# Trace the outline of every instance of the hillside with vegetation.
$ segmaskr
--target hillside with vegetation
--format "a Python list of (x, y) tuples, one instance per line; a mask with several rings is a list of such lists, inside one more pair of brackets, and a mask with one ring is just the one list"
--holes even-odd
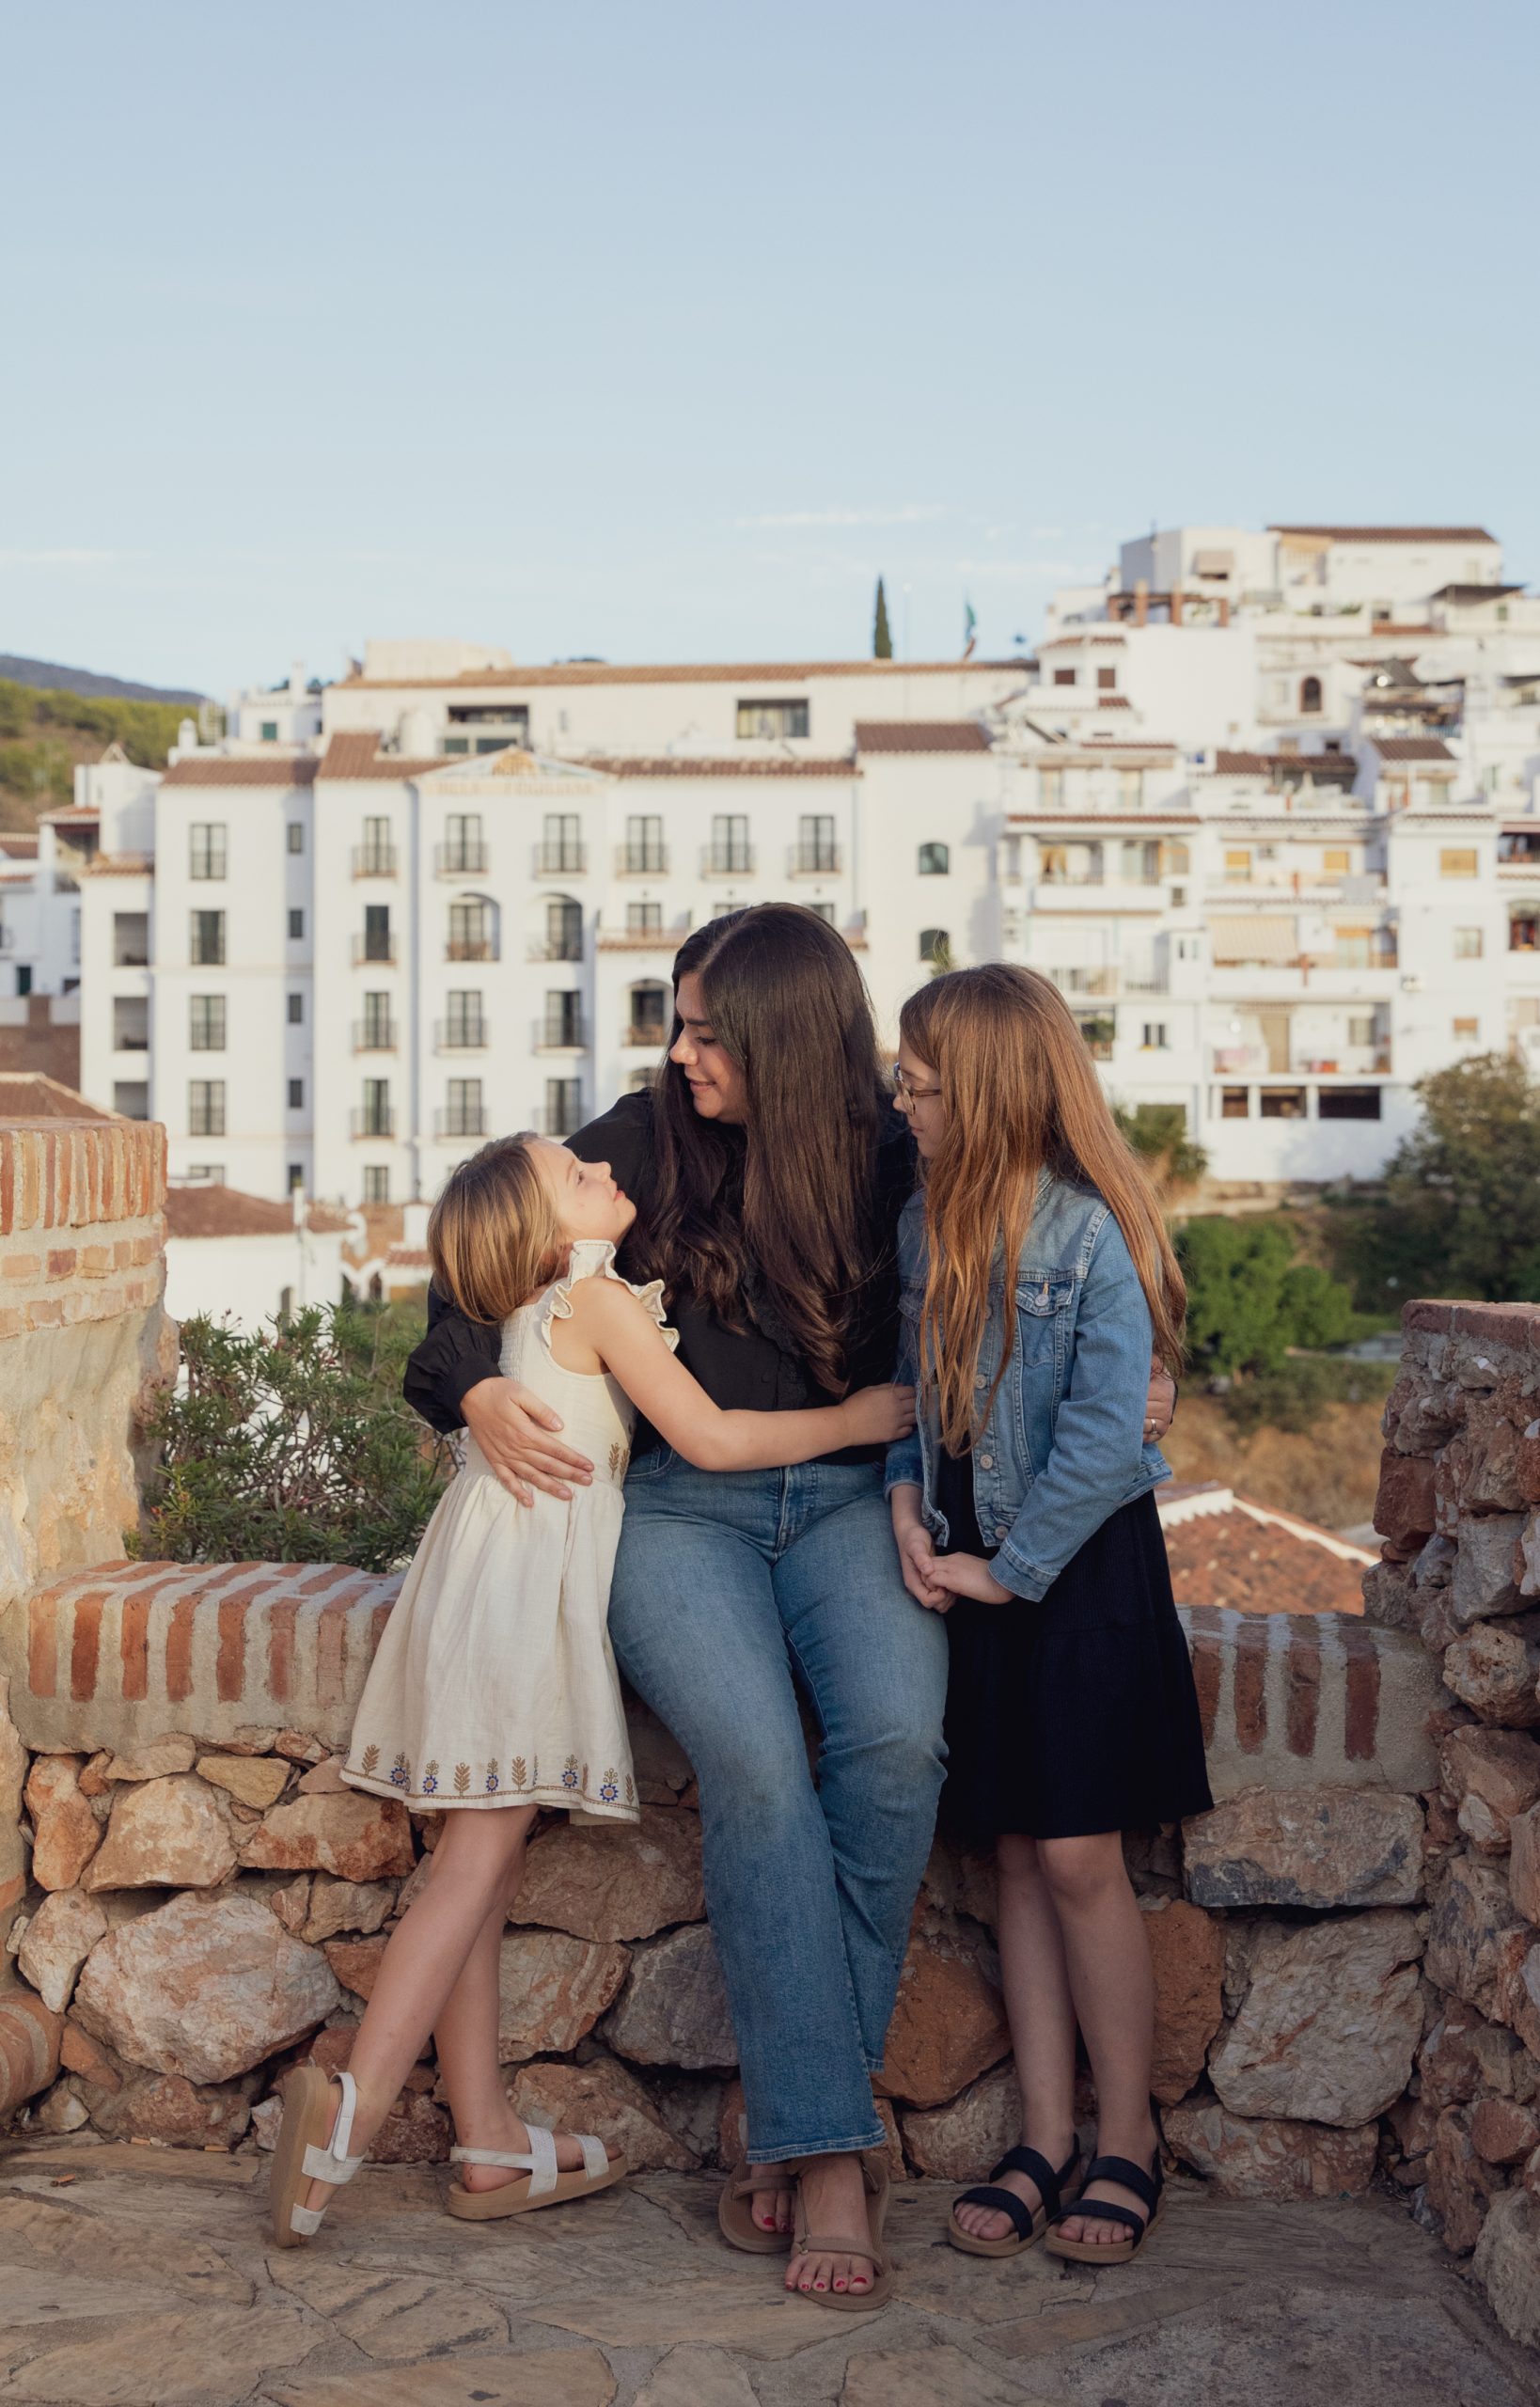
[(131, 760), (143, 767), (163, 768), (189, 706), (181, 702), (80, 694), (57, 687), (40, 688), (0, 678), (0, 830), (28, 830), (46, 812), (68, 805), (72, 797), (74, 766), (98, 759), (108, 745), (117, 741)]

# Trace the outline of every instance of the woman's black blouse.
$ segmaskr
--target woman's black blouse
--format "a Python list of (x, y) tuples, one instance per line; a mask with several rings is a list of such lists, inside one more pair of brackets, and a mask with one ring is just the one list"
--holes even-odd
[[(747, 1266), (745, 1284), (756, 1319), (746, 1334), (729, 1329), (686, 1294), (668, 1298), (668, 1318), (680, 1335), (679, 1357), (720, 1409), (786, 1410), (822, 1406), (837, 1401), (820, 1387)], [(890, 1378), (897, 1352), (898, 1298), (895, 1228), (915, 1184), (915, 1156), (905, 1124), (884, 1106), (878, 1142), (873, 1270), (852, 1328), (848, 1365), (853, 1389)], [(408, 1362), (402, 1388), (408, 1404), (435, 1429), (446, 1433), (463, 1424), (462, 1400), (471, 1388), (497, 1370), (501, 1331), (468, 1320), (430, 1288), (428, 1332)], [(622, 1096), (612, 1109), (566, 1141), (583, 1160), (607, 1160), (621, 1185), (633, 1196), (645, 1196), (652, 1157), (652, 1096), (638, 1093)], [(885, 1450), (874, 1446), (841, 1450), (823, 1459), (848, 1464), (880, 1459)], [(648, 1453), (661, 1442), (650, 1424), (638, 1420), (633, 1452)], [(628, 1261), (623, 1242), (617, 1260), (622, 1274), (639, 1280), (646, 1274)]]

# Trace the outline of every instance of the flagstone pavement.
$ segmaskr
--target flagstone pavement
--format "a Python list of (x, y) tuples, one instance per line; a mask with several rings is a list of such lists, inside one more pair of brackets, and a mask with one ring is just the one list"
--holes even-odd
[(961, 2257), (940, 2240), (945, 2186), (908, 2182), (896, 2193), (889, 2232), (898, 2263), (896, 2302), (883, 2313), (836, 2315), (778, 2292), (778, 2266), (725, 2251), (715, 2231), (714, 2179), (653, 2174), (586, 2204), (483, 2226), (457, 2224), (439, 2210), (439, 2177), (424, 2168), (369, 2169), (336, 2205), (321, 2240), (292, 2252), (271, 2248), (262, 2218), (266, 2161), (127, 2145), (24, 2144), (0, 2160), (0, 2401), (13, 2407), (1533, 2407), (1540, 2362), (1507, 2340), (1442, 2252), (1391, 2198), (1296, 2206), (1219, 2201), (1181, 2181), (1145, 2257), (1097, 2274), (1032, 2253), (1006, 2265)]

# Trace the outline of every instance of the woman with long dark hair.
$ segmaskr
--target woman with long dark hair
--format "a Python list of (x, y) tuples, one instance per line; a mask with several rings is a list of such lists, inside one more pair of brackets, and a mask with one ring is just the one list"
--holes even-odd
[[(872, 2091), (940, 1789), (947, 1649), (944, 1627), (905, 1584), (883, 1496), (883, 1449), (851, 1448), (792, 1471), (698, 1473), (640, 1423), (635, 1436), (608, 1627), (621, 1669), (684, 1747), (699, 1782), (707, 1904), (732, 2008), (747, 2111), (748, 2157), (723, 2193), (721, 2228), (735, 2246), (793, 2254), (785, 2283), (828, 2305), (871, 2306), (886, 2295), (881, 2232), (887, 2180)], [(676, 1010), (668, 1053), (650, 1092), (629, 1095), (568, 1142), (582, 1158), (606, 1158), (639, 1210), (619, 1264), (628, 1280), (664, 1279), (682, 1360), (720, 1407), (780, 1410), (824, 1404), (892, 1373), (899, 1337), (896, 1223), (914, 1185), (913, 1147), (888, 1103), (869, 999), (848, 946), (814, 912), (770, 904), (715, 921), (693, 934), (674, 962)], [(554, 1415), (497, 1377), (494, 1344), (436, 1299), (405, 1383), (408, 1399), (440, 1430), (464, 1423), (515, 1494), (581, 1479), (589, 1468), (552, 1434)], [(821, 1739), (815, 1784), (799, 1717), (798, 1688), (811, 1703)]]

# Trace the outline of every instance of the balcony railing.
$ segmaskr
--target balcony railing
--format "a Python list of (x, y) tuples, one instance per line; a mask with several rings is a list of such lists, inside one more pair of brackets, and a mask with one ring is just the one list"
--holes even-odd
[(451, 1020), (435, 1022), (434, 1038), (435, 1049), (439, 1051), (478, 1051), (486, 1049), (490, 1042), (487, 1022), (481, 1019)]
[(467, 842), (463, 843), (446, 843), (435, 847), (433, 858), (435, 874), (442, 877), (479, 876), (487, 873), (489, 863), (488, 848), (485, 842)]
[(753, 874), (755, 866), (754, 849), (749, 845), (711, 843), (702, 849), (701, 874), (716, 876)]
[(587, 1037), (581, 1014), (566, 1021), (537, 1020), (534, 1024), (531, 1047), (538, 1052), (581, 1051), (587, 1049)]
[(554, 1139), (564, 1139), (574, 1135), (582, 1125), (582, 1109), (580, 1098), (575, 1097), (558, 1106), (542, 1106), (533, 1116), (533, 1125), (537, 1132)]
[(354, 877), (396, 877), (399, 871), (399, 853), (394, 845), (372, 844), (354, 847), (352, 853), (352, 873)]
[(788, 861), (789, 873), (794, 875), (837, 874), (841, 865), (838, 846), (832, 842), (799, 842), (789, 847)]
[(379, 1108), (367, 1106), (354, 1109), (350, 1114), (350, 1131), (354, 1139), (392, 1139), (395, 1133), (396, 1116), (393, 1107)]
[(625, 844), (617, 848), (615, 858), (615, 874), (624, 876), (660, 876), (668, 873), (668, 857), (667, 848), (660, 843), (652, 844)]
[(148, 1052), (149, 1048), (149, 1039), (147, 1029), (114, 1030), (114, 1049), (119, 1052), (130, 1051)]
[(558, 844), (542, 843), (535, 848), (535, 874), (545, 877), (585, 874), (588, 867), (587, 847), (580, 843), (566, 842)]
[(381, 936), (354, 935), (352, 941), (352, 957), (354, 966), (395, 966), (397, 959), (396, 937), (392, 931)]
[(583, 935), (579, 930), (574, 934), (532, 939), (528, 945), (526, 956), (530, 962), (560, 962), (578, 963), (583, 959)]
[(398, 1048), (398, 1026), (393, 1019), (378, 1020), (365, 1019), (353, 1023), (352, 1048), (354, 1053), (372, 1052), (395, 1052)]
[(1111, 997), (1117, 992), (1118, 975), (1112, 968), (1050, 968), (1045, 973), (1060, 991), (1067, 995), (1083, 995), (1094, 997)]
[(623, 1030), (621, 1041), (623, 1047), (657, 1049), (668, 1041), (668, 1026), (663, 1022), (634, 1021)]
[(446, 959), (451, 962), (495, 962), (500, 956), (498, 942), (495, 936), (489, 936), (450, 937), (446, 942)]
[(486, 1111), (483, 1106), (449, 1107), (435, 1112), (435, 1136), (440, 1139), (482, 1138), (487, 1133)]

